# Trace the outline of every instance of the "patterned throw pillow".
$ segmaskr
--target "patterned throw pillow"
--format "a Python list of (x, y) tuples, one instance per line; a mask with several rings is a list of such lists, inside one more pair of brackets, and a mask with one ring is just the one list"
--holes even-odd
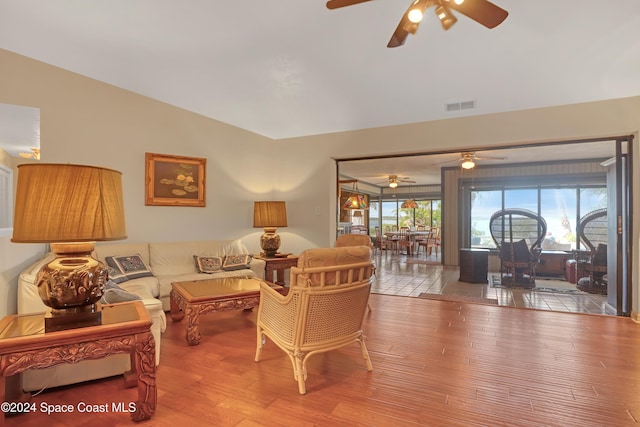
[(150, 269), (145, 263), (139, 254), (134, 255), (106, 257), (105, 260), (109, 266), (120, 270), (129, 279), (133, 279), (142, 277), (153, 276), (153, 275)]
[(108, 275), (109, 282), (110, 281), (112, 281), (117, 284), (118, 284), (126, 281), (130, 279), (117, 267), (114, 267), (110, 265), (107, 265)]
[(227, 271), (237, 270), (244, 269), (248, 269), (250, 263), (252, 259), (252, 255), (246, 254), (242, 254), (240, 255), (227, 255), (224, 260), (222, 267), (222, 270)]
[(217, 256), (200, 256), (194, 255), (194, 257), (196, 268), (199, 273), (213, 273), (221, 270), (223, 263), (223, 257)]

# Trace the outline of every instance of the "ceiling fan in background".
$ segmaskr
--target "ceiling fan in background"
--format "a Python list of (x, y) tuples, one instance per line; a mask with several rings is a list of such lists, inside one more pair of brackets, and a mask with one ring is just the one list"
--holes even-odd
[[(486, 0), (414, 0), (402, 17), (396, 29), (387, 45), (390, 48), (403, 45), (409, 33), (415, 34), (427, 8), (435, 5), (435, 12), (444, 30), (448, 30), (457, 22), (457, 18), (453, 15), (450, 9), (457, 11), (488, 28), (494, 28), (505, 20), (508, 15), (507, 11)], [(372, 0), (328, 0), (326, 4), (328, 9), (335, 9), (366, 2)]]
[(388, 183), (389, 187), (394, 188), (395, 188), (401, 183), (411, 183), (415, 184), (416, 182), (417, 181), (410, 180), (409, 177), (400, 177), (397, 175), (388, 175), (387, 177), (387, 181), (383, 181), (376, 184), (379, 184)]
[(475, 167), (476, 161), (487, 160), (506, 160), (506, 157), (482, 156), (477, 156), (475, 152), (461, 152), (461, 159), (447, 161), (438, 163), (435, 165), (457, 162), (461, 162), (460, 165), (463, 169), (471, 169)]
[(20, 152), (19, 155), (20, 157), (25, 158), (31, 159), (40, 160), (40, 149), (36, 148), (31, 148), (31, 152)]

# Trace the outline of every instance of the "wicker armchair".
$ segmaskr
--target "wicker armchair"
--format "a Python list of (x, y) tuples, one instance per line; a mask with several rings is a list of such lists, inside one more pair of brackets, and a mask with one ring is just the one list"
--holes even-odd
[(576, 252), (576, 268), (583, 271), (590, 276), (587, 278), (582, 278), (578, 280), (577, 288), (584, 291), (592, 293), (607, 294), (607, 284), (605, 278), (607, 271), (607, 248), (609, 228), (607, 213), (607, 209), (603, 208), (585, 214), (579, 221), (576, 231), (579, 238), (587, 247), (587, 252)]
[(371, 248), (362, 246), (310, 249), (303, 252), (298, 258), (298, 266), (291, 269), (290, 278), (290, 288), (286, 297), (275, 291), (265, 284), (261, 285), (261, 302), (259, 306), (257, 320), (257, 345), (255, 361), (260, 362), (263, 348), (268, 337), (289, 356), (293, 367), (294, 377), (297, 381), (300, 394), (306, 394), (305, 381), (307, 377), (306, 364), (308, 358), (316, 353), (334, 350), (358, 342), (368, 370), (373, 369), (364, 341), (362, 323), (369, 296), (372, 277), (373, 265), (371, 261)]
[(510, 208), (495, 212), (490, 219), (489, 225), (491, 235), (498, 249), (501, 263), (501, 283), (506, 286), (512, 286), (535, 287), (535, 269), (539, 261), (541, 250), (541, 243), (546, 235), (547, 227), (546, 221), (535, 213), (524, 209)]

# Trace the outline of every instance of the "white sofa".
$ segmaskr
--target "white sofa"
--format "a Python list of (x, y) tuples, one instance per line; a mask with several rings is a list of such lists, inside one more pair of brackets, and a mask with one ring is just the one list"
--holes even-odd
[[(161, 334), (166, 328), (166, 313), (170, 308), (169, 295), (172, 282), (186, 280), (202, 280), (214, 277), (264, 277), (264, 260), (252, 259), (248, 268), (229, 271), (220, 271), (212, 274), (198, 273), (194, 256), (221, 256), (247, 254), (247, 250), (240, 240), (210, 240), (202, 241), (159, 243), (114, 243), (96, 245), (94, 256), (106, 263), (106, 257), (139, 255), (154, 275), (127, 280), (118, 284), (120, 288), (141, 298), (152, 319), (152, 332), (156, 346), (156, 364), (160, 362)], [(88, 360), (73, 364), (63, 364), (50, 368), (39, 370), (28, 370), (23, 373), (23, 390), (32, 391), (118, 375), (130, 369), (130, 360), (128, 355), (121, 354), (98, 360)], [(43, 258), (30, 266), (20, 274), (18, 286), (18, 314), (42, 312), (48, 309), (41, 301), (35, 283), (35, 275), (43, 265), (55, 256), (50, 252)]]

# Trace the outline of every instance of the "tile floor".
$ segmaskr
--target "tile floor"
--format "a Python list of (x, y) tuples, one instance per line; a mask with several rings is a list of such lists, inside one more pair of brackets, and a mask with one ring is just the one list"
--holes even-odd
[[(372, 293), (416, 297), (423, 293), (430, 293), (498, 299), (499, 305), (526, 308), (532, 308), (555, 311), (612, 315), (616, 315), (615, 308), (606, 303), (606, 296), (585, 293), (574, 290), (562, 293), (541, 290), (523, 289), (493, 288), (488, 284), (472, 284), (458, 281), (459, 275), (459, 268), (443, 267), (434, 255), (425, 258), (424, 253), (417, 256), (397, 255), (383, 251), (378, 251), (376, 255), (376, 277), (372, 289)], [(566, 281), (563, 287), (572, 288)]]

